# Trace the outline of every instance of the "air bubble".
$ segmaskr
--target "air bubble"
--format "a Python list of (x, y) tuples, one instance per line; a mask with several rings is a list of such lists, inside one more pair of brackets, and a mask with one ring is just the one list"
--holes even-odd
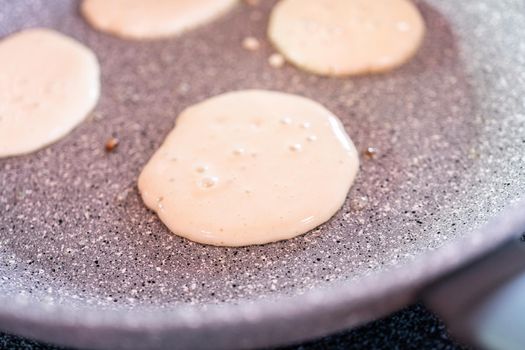
[(303, 122), (301, 125), (302, 128), (306, 129), (310, 128), (311, 124), (308, 122)]
[(213, 176), (209, 176), (201, 179), (199, 183), (200, 187), (205, 188), (210, 188), (216, 185), (217, 184), (219, 179), (217, 177)]
[(195, 171), (199, 173), (203, 173), (208, 170), (208, 166), (206, 165), (199, 165), (195, 167)]
[(243, 148), (237, 148), (233, 150), (233, 154), (239, 156), (244, 154), (245, 153), (245, 149)]
[(292, 119), (289, 117), (284, 117), (280, 119), (281, 124), (287, 125), (290, 125), (292, 123)]
[(300, 152), (302, 149), (302, 145), (298, 143), (296, 144), (290, 145), (290, 150), (294, 151), (295, 152)]
[(162, 202), (164, 199), (164, 197), (160, 196), (162, 197), (158, 197), (157, 200), (157, 204), (158, 208), (162, 210), (164, 207), (162, 203)]
[(311, 135), (307, 137), (307, 140), (311, 142), (315, 141), (317, 140), (317, 136), (313, 135)]

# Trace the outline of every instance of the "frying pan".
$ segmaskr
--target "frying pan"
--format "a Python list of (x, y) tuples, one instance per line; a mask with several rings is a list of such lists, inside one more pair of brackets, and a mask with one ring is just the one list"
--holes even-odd
[[(500, 327), (518, 305), (519, 275), (525, 264), (519, 237), (525, 226), (525, 203), (518, 200), (525, 191), (525, 44), (525, 6), (522, 1), (431, 0), (417, 2), (429, 29), (422, 47), (414, 60), (389, 74), (341, 79), (317, 77), (288, 66), (274, 70), (266, 62), (273, 50), (264, 38), (268, 14), (275, 1), (263, 1), (256, 8), (241, 4), (231, 13), (209, 25), (172, 39), (141, 42), (125, 41), (93, 30), (80, 18), (77, 1), (0, 0), (0, 35), (4, 36), (28, 27), (48, 26), (80, 40), (96, 52), (102, 67), (102, 97), (92, 115), (66, 138), (36, 153), (0, 160), (0, 328), (13, 333), (70, 346), (119, 349), (160, 348), (246, 348), (281, 344), (309, 339), (375, 319), (420, 298), (433, 308), (461, 335), (496, 347), (500, 330), (511, 333), (503, 339), (521, 341), (511, 327)], [(172, 235), (142, 203), (135, 185), (138, 173), (172, 127), (178, 113), (191, 104), (220, 93), (245, 88), (260, 88), (297, 93), (317, 100), (338, 115), (360, 150), (377, 149), (363, 155), (360, 174), (343, 208), (331, 220), (313, 231), (289, 241), (241, 248), (223, 248), (200, 245)], [(242, 49), (242, 38), (251, 35), (263, 39), (261, 49), (253, 53)], [(108, 154), (103, 143), (112, 135), (120, 140), (118, 148)]]

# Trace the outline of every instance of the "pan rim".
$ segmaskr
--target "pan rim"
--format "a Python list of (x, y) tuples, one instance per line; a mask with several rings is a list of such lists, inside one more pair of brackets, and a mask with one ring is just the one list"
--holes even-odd
[[(28, 301), (21, 302), (12, 297), (0, 297), (0, 325), (5, 331), (49, 341), (56, 341), (49, 330), (60, 331), (73, 326), (93, 336), (100, 332), (114, 334), (116, 339), (125, 334), (156, 334), (160, 340), (164, 335), (183, 336), (209, 331), (218, 333), (234, 329), (236, 334), (243, 329), (247, 335), (254, 331), (271, 330), (285, 322), (292, 322), (296, 328), (297, 324), (313, 318), (320, 320), (327, 318), (332, 321), (318, 323), (319, 329), (302, 330), (302, 336), (291, 333), (265, 339), (254, 339), (252, 343), (244, 344), (250, 346), (266, 346), (289, 341), (298, 341), (351, 327), (382, 316), (416, 299), (423, 288), (440, 277), (471, 260), (482, 255), (510, 237), (521, 234), (525, 225), (525, 200), (521, 200), (504, 210), (484, 225), (461, 238), (453, 240), (436, 249), (392, 269), (382, 270), (354, 281), (344, 281), (327, 288), (318, 288), (293, 297), (283, 295), (251, 302), (245, 300), (235, 304), (211, 305), (206, 311), (182, 305), (165, 310), (157, 310), (145, 313), (148, 307), (132, 309), (99, 309), (81, 306), (81, 311), (63, 305), (47, 306), (40, 302)], [(94, 346), (87, 337), (79, 340), (65, 341), (70, 345)], [(236, 346), (233, 338), (224, 346)], [(215, 349), (221, 345), (214, 343)]]

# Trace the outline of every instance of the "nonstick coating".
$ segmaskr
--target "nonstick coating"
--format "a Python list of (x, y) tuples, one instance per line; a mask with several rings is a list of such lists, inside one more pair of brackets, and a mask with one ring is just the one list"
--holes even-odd
[[(211, 24), (173, 39), (144, 42), (125, 41), (93, 30), (79, 15), (78, 1), (0, 0), (0, 36), (35, 26), (52, 27), (83, 42), (97, 53), (102, 69), (102, 98), (91, 116), (62, 141), (33, 154), (0, 160), (0, 325), (5, 329), (49, 340), (78, 345), (135, 347), (139, 345), (163, 346), (167, 333), (176, 338), (179, 345), (206, 346), (195, 334), (207, 334), (215, 346), (253, 346), (307, 338), (379, 316), (411, 300), (419, 286), (511, 233), (517, 224), (508, 222), (512, 213), (490, 229), (476, 230), (525, 192), (525, 7), (523, 1), (434, 0), (417, 2), (429, 29), (421, 49), (413, 60), (398, 70), (382, 75), (340, 79), (315, 77), (288, 65), (281, 69), (271, 68), (266, 59), (273, 51), (265, 36), (267, 18), (274, 1), (261, 1), (258, 7), (241, 4), (229, 14)], [(217, 94), (245, 88), (261, 88), (300, 94), (318, 101), (339, 116), (360, 151), (373, 147), (378, 150), (374, 157), (363, 154), (360, 174), (343, 208), (328, 222), (312, 232), (289, 241), (243, 248), (218, 248), (193, 243), (170, 234), (154, 214), (145, 208), (136, 189), (136, 176), (173, 126), (177, 116), (185, 107)], [(255, 52), (245, 51), (240, 43), (247, 35), (262, 39), (262, 48)], [(103, 145), (113, 135), (121, 141), (117, 149), (107, 154)], [(260, 339), (246, 331), (243, 326), (260, 330)], [(446, 243), (467, 237), (466, 241), (441, 248)]]

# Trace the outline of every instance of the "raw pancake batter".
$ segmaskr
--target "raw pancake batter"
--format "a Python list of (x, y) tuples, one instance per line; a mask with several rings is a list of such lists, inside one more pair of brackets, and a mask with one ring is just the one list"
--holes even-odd
[(19, 155), (37, 150), (63, 137), (84, 119), (97, 103), (100, 91), (99, 74), (99, 65), (93, 52), (74, 40), (59, 33), (45, 29), (31, 29), (14, 34), (0, 41), (0, 157)]
[(268, 32), (269, 38), (280, 52), (292, 63), (315, 74), (339, 76), (386, 71), (401, 65), (413, 56), (421, 44), (425, 30), (424, 22), (417, 8), (409, 0), (281, 0), (272, 11)]
[(240, 246), (266, 243), (290, 238), (304, 233), (327, 221), (342, 205), (358, 170), (359, 161), (356, 150), (337, 117), (316, 102), (299, 96), (269, 91), (249, 90), (228, 93), (212, 98), (186, 109), (177, 119), (176, 126), (142, 171), (138, 181), (138, 186), (145, 204), (154, 211), (172, 232), (200, 243), (227, 246)]
[(90, 24), (97, 29), (128, 39), (152, 39), (176, 35), (187, 30), (214, 20), (235, 5), (238, 0), (84, 0), (82, 4), (82, 13)]

